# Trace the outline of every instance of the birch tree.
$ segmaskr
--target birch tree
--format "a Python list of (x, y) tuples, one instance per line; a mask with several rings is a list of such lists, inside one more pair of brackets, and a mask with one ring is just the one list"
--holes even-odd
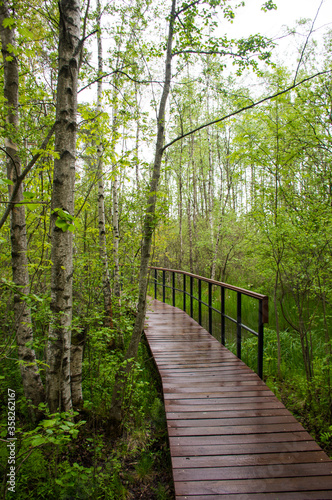
[[(97, 165), (98, 187), (98, 217), (99, 239), (99, 253), (103, 268), (103, 288), (105, 319), (105, 325), (110, 327), (112, 323), (111, 314), (111, 292), (109, 267), (106, 242), (105, 208), (104, 193), (104, 180), (103, 157), (103, 153), (101, 139), (101, 131), (99, 127), (99, 133), (100, 137), (97, 138)], [(97, 36), (98, 58), (98, 72), (97, 93), (97, 113), (99, 116), (102, 112), (102, 94), (103, 90), (102, 86), (103, 64), (102, 39), (101, 34), (101, 9), (100, 0), (97, 0)]]
[(58, 156), (54, 163), (53, 193), (52, 200), (51, 256), (52, 266), (51, 289), (51, 304), (52, 320), (50, 325), (47, 352), (47, 363), (49, 367), (47, 374), (47, 400), (51, 411), (62, 410), (69, 411), (72, 407), (70, 376), (70, 358), (71, 336), (72, 304), (73, 252), (73, 235), (71, 231), (74, 211), (75, 156), (76, 152), (76, 139), (77, 87), (80, 51), (82, 42), (80, 38), (80, 3), (76, 0), (61, 0), (59, 4), (60, 17), (59, 23), (58, 71), (56, 113), (57, 126), (55, 136), (55, 150)]
[(5, 144), (9, 199), (11, 200), (11, 220), (10, 225), (11, 247), (13, 281), (16, 287), (14, 298), (15, 329), (19, 361), (25, 396), (36, 406), (44, 400), (44, 390), (34, 350), (32, 346), (33, 340), (31, 313), (25, 298), (29, 293), (29, 280), (27, 250), (27, 237), (25, 211), (24, 205), (18, 203), (23, 202), (23, 186), (21, 180), (22, 169), (18, 143), (19, 113), (19, 75), (18, 62), (16, 54), (15, 28), (10, 24), (11, 16), (9, 2), (5, 0), (0, 4), (0, 30), (4, 71), (4, 97), (6, 101), (6, 121)]

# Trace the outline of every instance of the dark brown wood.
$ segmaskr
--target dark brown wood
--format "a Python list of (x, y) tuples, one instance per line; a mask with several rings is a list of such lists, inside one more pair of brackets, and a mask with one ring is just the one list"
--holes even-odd
[[(171, 447), (171, 451), (174, 465), (181, 468), (214, 467), (224, 467), (240, 465), (254, 465), (271, 464), (283, 465), (286, 463), (298, 463), (319, 461), (322, 462), (327, 460), (325, 454), (319, 449), (317, 444), (310, 441), (302, 441), (298, 443), (293, 443), (290, 447), (287, 442), (281, 443), (254, 443), (231, 445), (183, 446)], [(280, 454), (285, 455), (280, 458)]]
[(174, 481), (192, 481), (194, 476), (195, 481), (210, 481), (238, 479), (257, 478), (271, 478), (272, 473), (274, 478), (281, 477), (289, 478), (290, 477), (301, 477), (330, 475), (332, 471), (332, 467), (330, 462), (322, 463), (285, 464), (281, 467), (273, 467), (273, 472), (270, 466), (266, 465), (258, 467), (256, 466), (243, 466), (199, 468), (191, 469), (174, 469)]
[(157, 301), (153, 300), (148, 311), (145, 333), (162, 380), (175, 489), (176, 500), (253, 499), (261, 500), (266, 499), (332, 499), (332, 462), (304, 429), (254, 372), (238, 359), (192, 319), (180, 310)]
[[(328, 490), (318, 492), (312, 491), (314, 492), (306, 491), (307, 492), (301, 491), (300, 498), (298, 492), (294, 493), (290, 492), (280, 493), (266, 493), (260, 494), (250, 493), (250, 496), (245, 494), (233, 494), (230, 496), (228, 496), (229, 500), (332, 500), (332, 491)], [(212, 498), (211, 496), (208, 497), (204, 495), (177, 495), (177, 500), (206, 500), (210, 498), (212, 500), (225, 500), (225, 495), (219, 495), (214, 494)]]

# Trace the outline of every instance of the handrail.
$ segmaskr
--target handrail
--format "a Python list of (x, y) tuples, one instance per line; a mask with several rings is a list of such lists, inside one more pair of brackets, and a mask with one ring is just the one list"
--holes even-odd
[[(166, 288), (172, 289), (172, 302), (174, 307), (176, 291), (183, 293), (183, 310), (186, 311), (186, 297), (190, 296), (190, 314), (193, 318), (193, 299), (198, 300), (198, 321), (201, 326), (202, 322), (202, 305), (208, 306), (208, 330), (212, 335), (213, 323), (213, 310), (221, 315), (221, 343), (225, 346), (225, 318), (237, 324), (237, 355), (241, 360), (242, 336), (242, 328), (258, 337), (258, 357), (257, 362), (258, 366), (257, 371), (260, 378), (263, 378), (263, 348), (264, 324), (268, 322), (268, 297), (264, 295), (248, 290), (228, 284), (197, 275), (185, 271), (151, 266), (150, 269), (154, 271), (154, 294), (156, 299), (158, 285), (162, 286), (162, 290), (163, 302), (166, 302)], [(242, 298), (242, 294), (251, 297), (259, 301), (258, 321), (258, 333), (242, 323), (242, 312), (241, 308)], [(225, 288), (237, 292), (237, 314), (236, 319), (225, 314)], [(218, 286), (221, 290), (221, 309), (220, 311), (212, 306), (212, 290), (213, 286)], [(202, 301), (201, 281), (208, 283), (208, 303)], [(183, 288), (181, 289), (175, 287), (175, 274), (183, 275)], [(193, 284), (195, 279), (198, 280), (198, 297), (193, 295)], [(166, 285), (166, 272), (172, 273), (172, 286)], [(186, 277), (190, 277), (190, 292), (187, 291)], [(158, 284), (158, 271), (162, 271), (162, 283)]]

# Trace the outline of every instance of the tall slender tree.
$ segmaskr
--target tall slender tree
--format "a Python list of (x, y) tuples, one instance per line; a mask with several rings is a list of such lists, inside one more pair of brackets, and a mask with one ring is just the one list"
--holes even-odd
[[(10, 8), (8, 0), (3, 0), (0, 4), (0, 31), (4, 71), (4, 90), (6, 121), (5, 145), (7, 170), (9, 199), (11, 200), (11, 223), (10, 227), (12, 266), (13, 280), (15, 285), (14, 304), (15, 328), (19, 360), (25, 396), (36, 406), (44, 400), (44, 390), (34, 350), (32, 346), (33, 338), (31, 311), (26, 301), (26, 297), (29, 292), (29, 280), (27, 250), (27, 234), (26, 229), (25, 206), (19, 203), (23, 201), (23, 186), (21, 180), (21, 162), (18, 143), (19, 113), (19, 77), (18, 60), (16, 54), (15, 28), (8, 22), (11, 18)], [(12, 199), (14, 188), (16, 193)]]
[[(111, 295), (110, 275), (106, 241), (105, 207), (104, 184), (103, 152), (101, 136), (102, 138), (102, 132), (99, 127), (97, 141), (97, 165), (98, 187), (98, 217), (99, 239), (99, 253), (103, 268), (103, 291), (104, 299), (105, 321), (105, 326), (112, 326)], [(102, 86), (103, 68), (102, 35), (101, 30), (101, 7), (100, 0), (97, 0), (97, 37), (98, 59), (98, 71), (97, 94), (97, 113), (99, 116), (102, 112), (102, 102), (103, 84)]]
[(49, 336), (47, 350), (47, 399), (51, 412), (59, 409), (67, 411), (72, 409), (70, 374), (70, 361), (72, 306), (73, 254), (73, 235), (71, 230), (74, 212), (74, 203), (76, 138), (77, 90), (79, 62), (82, 45), (82, 41), (80, 37), (80, 2), (76, 0), (61, 0), (59, 4), (59, 30), (58, 69), (56, 115), (57, 125), (55, 136), (55, 150), (57, 154), (54, 164), (54, 171), (52, 201), (51, 240), (52, 245), (51, 254), (52, 267), (51, 286), (51, 308), (52, 318), (49, 330)]

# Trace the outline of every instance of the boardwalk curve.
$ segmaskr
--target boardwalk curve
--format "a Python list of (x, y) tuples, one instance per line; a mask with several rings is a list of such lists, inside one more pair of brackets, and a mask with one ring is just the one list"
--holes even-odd
[(147, 314), (145, 334), (162, 380), (176, 498), (177, 500), (248, 499), (322, 499), (332, 499), (332, 462), (311, 437), (257, 375), (215, 339), (193, 319), (179, 309), (151, 299)]

